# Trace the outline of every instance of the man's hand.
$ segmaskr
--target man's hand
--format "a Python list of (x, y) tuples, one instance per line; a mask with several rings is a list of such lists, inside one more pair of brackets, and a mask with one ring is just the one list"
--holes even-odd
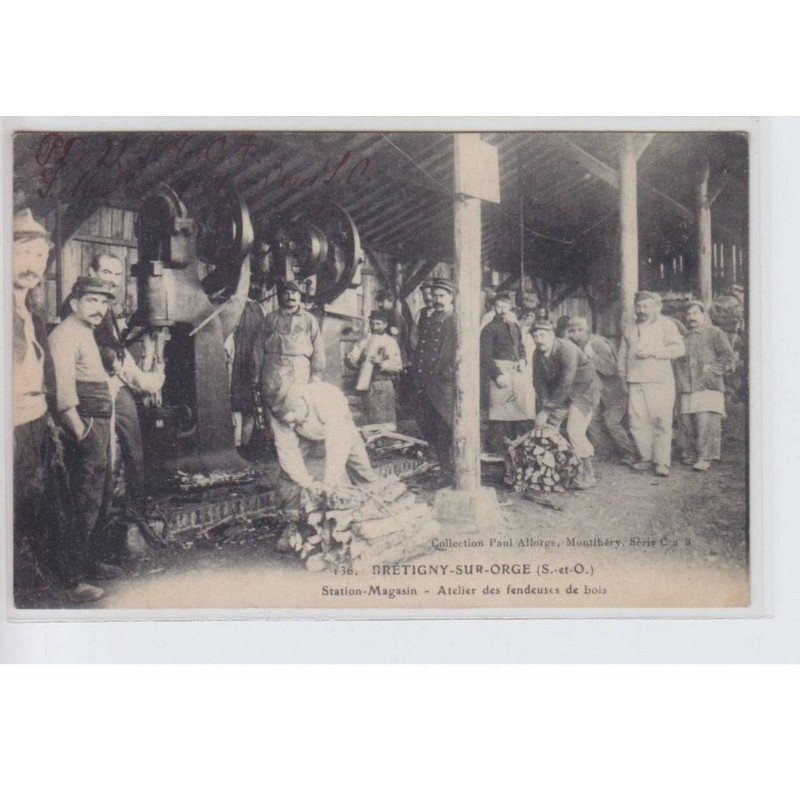
[(651, 352), (644, 348), (637, 348), (635, 351), (635, 357), (641, 359), (647, 359), (655, 357)]
[(495, 380), (496, 385), (500, 388), (507, 388), (509, 385), (509, 379), (503, 374), (499, 374)]
[(521, 372), (524, 371), (525, 367), (526, 367), (527, 363), (525, 359), (520, 359), (517, 364), (517, 371)]
[(534, 423), (534, 429), (537, 435), (547, 426), (549, 417), (549, 412), (543, 410), (538, 413), (535, 418)]

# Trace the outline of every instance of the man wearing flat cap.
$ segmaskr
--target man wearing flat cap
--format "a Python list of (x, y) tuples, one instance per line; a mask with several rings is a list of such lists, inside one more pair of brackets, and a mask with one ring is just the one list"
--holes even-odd
[(482, 406), (487, 409), (489, 422), (488, 449), (499, 453), (503, 448), (504, 437), (513, 437), (522, 433), (531, 426), (525, 424), (535, 417), (533, 385), (527, 367), (520, 326), (513, 315), (511, 297), (506, 293), (497, 293), (492, 300), (493, 316), (481, 330), (480, 343), (481, 391)]
[(453, 441), (456, 343), (453, 304), (454, 287), (451, 281), (437, 277), (431, 283), (433, 310), (420, 319), (417, 345), (414, 355), (411, 371), (414, 382), (414, 403), (416, 419), (422, 435), (436, 451), (443, 480), (449, 483), (453, 476)]
[(369, 425), (384, 425), (392, 430), (396, 429), (396, 404), (395, 381), (403, 367), (401, 352), (397, 340), (387, 332), (390, 322), (390, 316), (383, 310), (373, 310), (370, 315), (370, 333), (355, 344), (348, 354), (347, 361), (352, 368), (359, 370), (356, 389), (363, 396), (364, 410)]
[(672, 428), (675, 399), (675, 383), (672, 362), (685, 354), (683, 338), (675, 322), (661, 313), (661, 300), (659, 295), (648, 291), (640, 291), (635, 296), (636, 322), (623, 333), (618, 359), (621, 377), (627, 381), (629, 393), (628, 410), (630, 431), (639, 452), (640, 460), (633, 464), (633, 469), (640, 471), (654, 470), (659, 477), (668, 477), (671, 463)]
[(58, 558), (61, 574), (75, 599), (91, 601), (101, 598), (105, 592), (88, 581), (117, 577), (121, 570), (103, 562), (108, 545), (103, 536), (112, 485), (111, 436), (113, 401), (108, 378), (93, 331), (102, 322), (115, 295), (111, 285), (95, 277), (83, 276), (77, 279), (68, 298), (71, 313), (50, 333), (49, 342), (55, 369), (57, 410), (60, 422), (66, 433), (66, 456), (70, 492), (73, 503), (73, 521), (68, 530), (62, 531), (58, 548)]
[(302, 385), (322, 380), (325, 364), (324, 344), (317, 319), (303, 307), (301, 286), (293, 280), (279, 285), (278, 294), (280, 308), (266, 315), (260, 325), (253, 342), (252, 379), (255, 387), (261, 390), (264, 407), (270, 407), (272, 398), (267, 395), (286, 385), (298, 384)]
[[(35, 572), (43, 573), (50, 566), (50, 548), (45, 533), (46, 472), (52, 448), (50, 412), (55, 412), (55, 377), (47, 339), (46, 321), (34, 302), (32, 294), (42, 282), (52, 244), (45, 228), (35, 220), (29, 208), (14, 214), (12, 259), (14, 308), (12, 316), (13, 394), (12, 412), (13, 422), (14, 584), (17, 591), (27, 587)], [(32, 567), (30, 575), (26, 574), (26, 567)]]
[(691, 300), (685, 312), (685, 320), (688, 329), (684, 339), (686, 352), (684, 356), (676, 361), (676, 379), (680, 397), (679, 416), (684, 450), (682, 460), (699, 472), (707, 471), (714, 460), (719, 460), (721, 455), (721, 424), (725, 414), (725, 395), (724, 374), (732, 369), (735, 364), (736, 356), (725, 333), (707, 321), (705, 305), (699, 300)]

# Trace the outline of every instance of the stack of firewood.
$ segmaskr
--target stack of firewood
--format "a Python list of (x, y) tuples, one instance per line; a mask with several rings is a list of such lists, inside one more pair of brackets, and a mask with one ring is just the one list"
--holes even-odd
[(505, 458), (505, 483), (513, 486), (517, 492), (562, 492), (571, 487), (579, 472), (580, 461), (574, 454), (567, 439), (554, 427), (548, 427), (538, 431), (532, 430), (512, 442), (507, 451)]
[(304, 510), (303, 522), (295, 528), (289, 537), (289, 544), (311, 571), (320, 571), (333, 567), (350, 567), (360, 564), (396, 564), (432, 551), (432, 541), (439, 532), (439, 524), (432, 518), (431, 508), (409, 491), (404, 483), (393, 476), (371, 483), (355, 487), (340, 487), (311, 499)]

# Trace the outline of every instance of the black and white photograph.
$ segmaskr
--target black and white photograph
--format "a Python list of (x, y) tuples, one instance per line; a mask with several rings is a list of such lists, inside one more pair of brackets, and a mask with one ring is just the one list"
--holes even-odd
[(750, 524), (751, 294), (760, 277), (751, 268), (751, 153), (755, 132), (746, 125), (684, 130), (588, 128), (556, 130), (363, 129), (229, 129), (19, 130), (13, 132), (13, 249), (6, 296), (12, 305), (13, 346), (5, 349), (13, 378), (13, 468), (8, 480), (12, 614), (35, 610), (117, 612), (188, 610), (324, 611), (398, 614), (455, 611), (476, 615), (548, 610), (731, 611), (754, 609), (753, 570), (761, 552), (761, 526)]

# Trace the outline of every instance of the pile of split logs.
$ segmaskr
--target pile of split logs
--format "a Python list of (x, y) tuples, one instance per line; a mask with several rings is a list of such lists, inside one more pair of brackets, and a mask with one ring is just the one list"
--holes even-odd
[(535, 492), (563, 492), (571, 487), (579, 472), (580, 461), (574, 454), (567, 439), (555, 428), (549, 427), (540, 431), (532, 430), (517, 439), (510, 444), (505, 457), (505, 483), (512, 486), (519, 493)]
[(432, 551), (432, 541), (439, 532), (439, 524), (432, 517), (431, 508), (409, 491), (404, 483), (394, 476), (373, 483), (354, 487), (340, 487), (310, 500), (305, 509), (302, 523), (296, 526), (288, 538), (288, 543), (311, 571), (320, 571), (333, 567), (349, 567), (359, 565), (399, 563)]

